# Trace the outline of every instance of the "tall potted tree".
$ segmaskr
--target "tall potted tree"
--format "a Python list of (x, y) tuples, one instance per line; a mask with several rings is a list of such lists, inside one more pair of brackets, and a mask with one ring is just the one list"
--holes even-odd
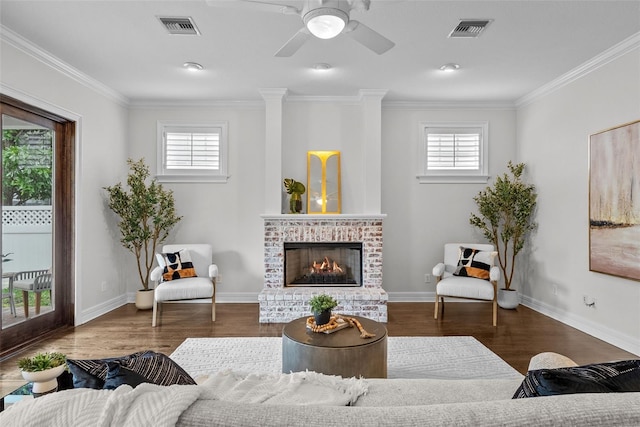
[(479, 215), (472, 213), (470, 217), (470, 223), (481, 231), (487, 240), (493, 243), (498, 253), (499, 265), (504, 279), (505, 287), (499, 290), (498, 303), (502, 308), (516, 308), (518, 304), (518, 295), (516, 291), (511, 289), (512, 280), (515, 269), (516, 257), (523, 248), (530, 233), (537, 225), (532, 219), (537, 201), (536, 187), (521, 180), (526, 164), (522, 163), (514, 165), (510, 160), (508, 164), (510, 175), (506, 173), (497, 177), (493, 186), (479, 192), (474, 198), (478, 208)]
[(118, 225), (121, 235), (121, 244), (135, 255), (137, 262), (137, 268), (142, 289), (139, 290), (136, 299), (136, 306), (140, 309), (150, 309), (153, 304), (153, 290), (149, 288), (149, 276), (153, 263), (156, 247), (165, 240), (169, 232), (182, 218), (176, 215), (173, 194), (172, 190), (166, 190), (154, 179), (147, 183), (150, 174), (149, 169), (143, 159), (136, 161), (128, 159), (130, 170), (127, 179), (127, 190), (121, 183), (105, 188), (108, 195), (108, 205), (120, 218)]

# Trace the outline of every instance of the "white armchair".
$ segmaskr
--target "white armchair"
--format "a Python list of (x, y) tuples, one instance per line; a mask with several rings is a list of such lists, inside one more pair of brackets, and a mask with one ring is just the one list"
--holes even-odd
[(150, 279), (156, 283), (154, 295), (152, 327), (156, 326), (156, 319), (160, 320), (161, 312), (163, 303), (211, 303), (212, 321), (215, 321), (215, 286), (218, 275), (218, 267), (212, 261), (213, 256), (212, 246), (208, 244), (169, 244), (162, 247), (162, 253), (174, 253), (184, 249), (188, 249), (197, 277), (181, 278), (163, 282), (164, 265), (160, 265), (151, 272)]
[[(495, 264), (496, 253), (493, 245), (489, 244), (461, 243), (447, 243), (444, 247), (444, 262), (437, 264), (431, 272), (436, 279), (436, 293), (434, 315), (434, 319), (438, 319), (440, 304), (442, 305), (442, 313), (444, 316), (444, 297), (491, 301), (493, 305), (493, 326), (497, 326), (497, 283), (500, 279), (500, 269)], [(461, 247), (475, 249), (488, 252), (495, 256), (487, 256), (490, 263), (490, 268), (488, 280), (479, 278), (458, 275), (454, 275), (460, 259)]]

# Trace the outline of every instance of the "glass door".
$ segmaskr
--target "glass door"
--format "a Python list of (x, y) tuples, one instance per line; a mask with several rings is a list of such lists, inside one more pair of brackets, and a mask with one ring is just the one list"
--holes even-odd
[(69, 158), (65, 155), (69, 146), (68, 124), (56, 117), (13, 102), (3, 102), (1, 108), (2, 143), (1, 147), (2, 171), (1, 178), (2, 200), (1, 252), (2, 292), (2, 313), (0, 354), (25, 345), (45, 333), (69, 322), (72, 311), (70, 282), (61, 279), (71, 276), (72, 262), (60, 262), (61, 251), (69, 252), (62, 247), (70, 240), (72, 221), (64, 216), (70, 205), (62, 193), (70, 187), (63, 182), (69, 179), (69, 166), (59, 163)]

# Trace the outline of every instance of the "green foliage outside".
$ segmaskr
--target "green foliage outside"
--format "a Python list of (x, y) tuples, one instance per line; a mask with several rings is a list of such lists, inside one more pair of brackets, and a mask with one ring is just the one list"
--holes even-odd
[(522, 182), (522, 176), (525, 167), (524, 163), (514, 165), (510, 160), (508, 167), (511, 176), (506, 173), (501, 176), (497, 176), (494, 185), (481, 191), (474, 198), (480, 215), (471, 214), (469, 223), (481, 231), (487, 240), (494, 244), (498, 253), (498, 259), (500, 268), (505, 281), (505, 288), (510, 289), (515, 267), (516, 256), (523, 248), (530, 231), (534, 230), (538, 224), (531, 220), (536, 207), (537, 194), (535, 186)]
[[(50, 204), (52, 193), (52, 153), (51, 144), (52, 132), (48, 130), (17, 130), (10, 129), (2, 131), (2, 202), (4, 206), (23, 205), (30, 201)], [(36, 138), (46, 143), (34, 146), (27, 143), (30, 138)]]
[[(23, 305), (23, 295), (22, 290), (14, 290), (14, 299), (17, 310), (20, 310)], [(49, 292), (41, 292), (41, 307), (49, 306), (51, 305), (50, 294)], [(28, 304), (30, 308), (35, 306), (35, 300), (36, 294), (33, 292), (28, 292)], [(2, 308), (10, 308), (10, 303), (8, 298), (2, 300)], [(7, 288), (4, 288), (4, 293), (8, 292)]]
[(156, 246), (165, 240), (169, 232), (182, 218), (176, 215), (173, 191), (165, 189), (153, 179), (147, 185), (147, 180), (150, 175), (149, 169), (143, 159), (136, 161), (128, 159), (129, 171), (126, 188), (121, 183), (105, 188), (108, 196), (108, 206), (121, 218), (118, 224), (121, 234), (121, 244), (136, 256), (139, 276), (142, 287), (147, 290), (149, 286), (149, 274), (153, 264)]

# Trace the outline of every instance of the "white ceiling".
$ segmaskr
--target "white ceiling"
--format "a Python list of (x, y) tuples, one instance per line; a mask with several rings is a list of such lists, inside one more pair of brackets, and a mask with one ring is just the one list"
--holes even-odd
[[(488, 1), (372, 0), (369, 12), (351, 12), (351, 18), (360, 21), (396, 43), (394, 48), (380, 56), (342, 34), (333, 40), (312, 39), (290, 58), (279, 58), (272, 56), (302, 25), (299, 16), (232, 7), (238, 0), (218, 0), (228, 6), (212, 7), (204, 1), (59, 1), (1, 0), (0, 6), (1, 25), (134, 102), (237, 100), (260, 100), (259, 88), (288, 88), (290, 94), (304, 96), (356, 96), (360, 89), (388, 89), (385, 100), (451, 102), (459, 101), (512, 102), (564, 74), (625, 39), (640, 31), (640, 0)], [(447, 37), (460, 19), (492, 18), (494, 20), (478, 39), (452, 39)], [(201, 32), (200, 36), (169, 35), (156, 16), (191, 16)], [(181, 66), (186, 60), (203, 64), (205, 70), (197, 74), (187, 72)], [(452, 74), (441, 73), (437, 68), (448, 62), (459, 63), (462, 69)], [(332, 64), (330, 72), (315, 72), (310, 66), (319, 62)], [(276, 3), (301, 5), (299, 1), (272, 1)]]

